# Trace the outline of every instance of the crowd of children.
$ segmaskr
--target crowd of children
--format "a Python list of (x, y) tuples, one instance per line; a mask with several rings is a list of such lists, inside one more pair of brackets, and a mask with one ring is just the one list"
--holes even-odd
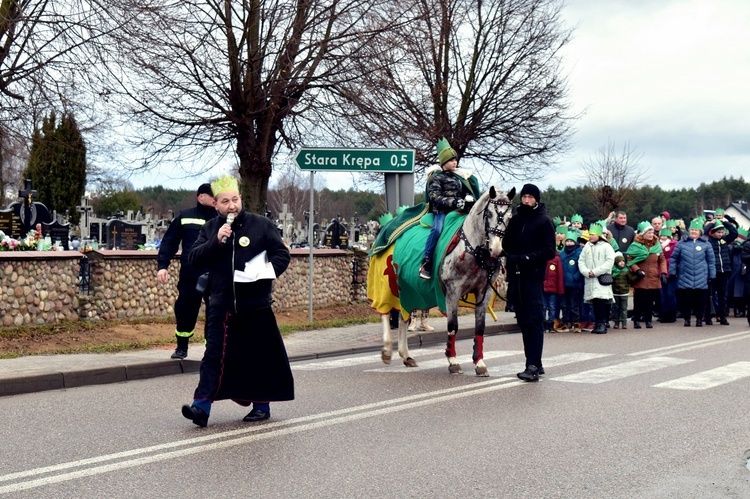
[(661, 323), (673, 323), (681, 317), (686, 328), (694, 324), (698, 327), (715, 324), (728, 325), (729, 309), (733, 309), (735, 317), (746, 317), (750, 325), (750, 249), (747, 229), (740, 227), (734, 218), (717, 209), (714, 214), (698, 217), (685, 226), (683, 221), (672, 220), (667, 212), (638, 224), (636, 229), (627, 226), (627, 215), (623, 212), (611, 213), (607, 220), (602, 220), (585, 225), (581, 215), (574, 214), (568, 223), (559, 217), (555, 217), (557, 255), (548, 262), (544, 287), (544, 332), (577, 332), (586, 331), (604, 335), (613, 320), (613, 329), (627, 329), (629, 297), (633, 296), (632, 328), (653, 328), (654, 319)]

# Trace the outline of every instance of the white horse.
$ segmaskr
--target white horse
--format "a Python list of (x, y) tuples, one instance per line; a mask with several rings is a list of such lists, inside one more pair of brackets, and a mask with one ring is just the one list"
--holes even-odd
[[(455, 343), (458, 326), (458, 310), (459, 300), (471, 292), (476, 297), (475, 312), (475, 329), (473, 357), (476, 376), (490, 376), (483, 360), (483, 346), (486, 310), (493, 292), (490, 287), (496, 278), (501, 266), (502, 239), (512, 213), (511, 202), (516, 192), (514, 188), (506, 194), (493, 186), (478, 199), (466, 217), (456, 236), (458, 244), (450, 245), (438, 272), (432, 275), (438, 275), (445, 288), (448, 335), (446, 350), (450, 374), (461, 374), (462, 370), (457, 360)], [(417, 363), (409, 354), (407, 340), (407, 325), (402, 312), (398, 329), (398, 353), (407, 367), (416, 367)], [(389, 365), (392, 355), (392, 340), (388, 314), (383, 314), (382, 318), (383, 332), (383, 347), (381, 355), (383, 362)], [(399, 249), (395, 247), (393, 260), (398, 260), (396, 253)], [(415, 227), (408, 230), (425, 230)]]

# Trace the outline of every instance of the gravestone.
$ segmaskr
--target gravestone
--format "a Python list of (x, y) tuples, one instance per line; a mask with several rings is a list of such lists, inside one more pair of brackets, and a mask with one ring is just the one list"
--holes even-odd
[(334, 217), (326, 229), (323, 241), (323, 245), (335, 249), (344, 249), (348, 248), (348, 237), (346, 228), (336, 219)]
[(87, 239), (91, 237), (90, 231), (90, 218), (94, 209), (89, 204), (89, 199), (84, 196), (81, 200), (81, 204), (77, 208), (78, 211), (81, 212), (81, 218), (79, 224), (81, 231), (81, 239)]
[(11, 209), (6, 210), (0, 210), (0, 230), (7, 236), (16, 239), (21, 239), (21, 221), (19, 216)]
[(145, 245), (146, 241), (146, 236), (143, 232), (144, 225), (131, 223), (121, 220), (110, 220), (107, 225), (107, 243), (106, 247), (109, 249), (126, 250), (138, 250), (140, 245)]
[(43, 203), (39, 202), (33, 202), (28, 210), (24, 208), (23, 204), (19, 202), (15, 202), (9, 206), (14, 212), (19, 219), (21, 224), (20, 228), (21, 232), (20, 237), (25, 237), (28, 232), (35, 229), (37, 223), (50, 223), (53, 221), (51, 213)]
[(49, 236), (53, 244), (57, 241), (59, 241), (62, 247), (66, 250), (70, 250), (69, 240), (70, 228), (70, 224), (63, 224), (57, 221), (48, 224), (43, 222), (42, 227), (42, 232), (43, 236)]
[(97, 241), (101, 249), (107, 247), (107, 220), (99, 219), (94, 219), (94, 221), (89, 224), (89, 238)]
[(12, 236), (19, 239), (24, 238), (30, 230), (34, 229), (37, 223), (52, 223), (52, 216), (48, 208), (40, 202), (33, 201), (34, 196), (36, 196), (37, 191), (32, 189), (30, 179), (25, 179), (24, 184), (24, 189), (20, 190), (18, 194), (21, 201), (12, 203), (8, 208), (13, 211), (14, 215), (18, 217), (20, 221), (20, 233)]

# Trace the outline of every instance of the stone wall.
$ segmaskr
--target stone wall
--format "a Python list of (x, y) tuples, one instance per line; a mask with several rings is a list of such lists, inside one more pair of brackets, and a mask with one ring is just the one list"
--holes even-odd
[[(15, 326), (82, 319), (87, 320), (110, 320), (143, 317), (173, 317), (180, 267), (179, 254), (175, 257), (169, 268), (169, 280), (164, 286), (156, 281), (156, 251), (124, 251), (100, 250), (87, 253), (85, 257), (77, 252), (0, 252), (0, 284), (3, 295), (0, 299), (0, 311), (3, 326)], [(350, 302), (366, 301), (367, 254), (361, 251), (315, 250), (314, 257), (313, 298), (314, 308)], [(275, 309), (281, 310), (309, 306), (309, 250), (291, 250), (292, 257), (289, 269), (274, 282)], [(87, 258), (90, 271), (90, 284), (88, 292), (79, 290), (78, 284), (81, 258)]]
[[(366, 253), (361, 251), (355, 252), (340, 250), (328, 250), (323, 249), (314, 251), (313, 266), (313, 301), (315, 308), (344, 302), (348, 303), (366, 300), (366, 282), (367, 262)], [(310, 279), (309, 250), (295, 249), (291, 251), (292, 258), (289, 268), (277, 280), (274, 286), (275, 307), (279, 309), (288, 309), (308, 306), (309, 302)], [(357, 276), (353, 273), (356, 266)], [(364, 267), (364, 277), (361, 271)]]
[(173, 315), (173, 308), (177, 295), (177, 286), (180, 265), (177, 257), (170, 266), (168, 283), (164, 286), (158, 283), (156, 277), (156, 251), (131, 251), (100, 250), (87, 253), (90, 267), (91, 285), (89, 294), (81, 296), (80, 316), (84, 319), (101, 319), (108, 320), (141, 317), (160, 317)]
[(0, 275), (0, 289), (2, 293), (0, 300), (0, 314), (2, 318), (2, 326), (17, 326), (58, 322), (62, 320), (78, 320), (79, 303), (77, 294), (78, 290), (77, 278), (79, 270), (80, 253), (73, 251), (54, 252), (20, 251), (18, 252), (0, 252), (0, 264), (2, 268)]

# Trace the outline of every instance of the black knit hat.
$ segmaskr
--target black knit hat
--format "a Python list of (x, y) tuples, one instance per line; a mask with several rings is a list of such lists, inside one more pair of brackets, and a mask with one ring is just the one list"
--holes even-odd
[(198, 196), (201, 194), (208, 194), (212, 196), (214, 196), (213, 195), (210, 183), (203, 183), (205, 184), (201, 184), (197, 190), (196, 196)]
[(536, 185), (532, 184), (525, 184), (522, 188), (520, 194), (521, 197), (526, 194), (528, 194), (534, 197), (539, 204), (540, 200), (540, 190)]

